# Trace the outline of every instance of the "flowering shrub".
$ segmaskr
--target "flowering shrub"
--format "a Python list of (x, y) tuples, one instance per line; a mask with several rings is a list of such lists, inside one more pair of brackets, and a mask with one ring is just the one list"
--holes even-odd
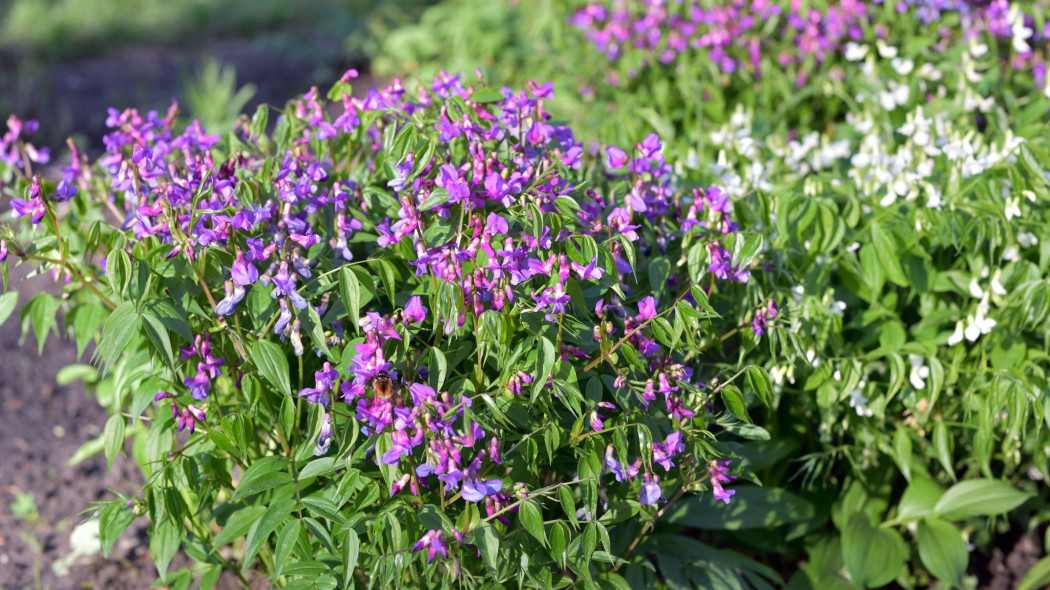
[[(621, 585), (650, 576), (645, 554), (672, 529), (660, 516), (694, 514), (705, 497), (726, 506), (750, 487), (725, 485), (754, 475), (736, 462), (733, 441), (761, 437), (749, 414), (774, 400), (769, 373), (746, 358), (782, 318), (777, 303), (763, 292), (759, 262), (767, 244), (761, 233), (740, 231), (729, 195), (717, 187), (686, 187), (675, 176), (655, 133), (635, 145), (587, 150), (546, 111), (553, 85), (529, 83), (522, 91), (466, 86), (459, 75), (440, 74), (429, 87), (412, 94), (398, 83), (351, 98), (352, 69), (330, 90), (335, 116), (314, 90), (288, 104), (271, 130), (266, 106), (225, 137), (210, 135), (196, 121), (180, 127), (177, 104), (165, 113), (109, 110), (106, 153), (91, 166), (71, 142), (72, 160), (56, 185), (33, 170), (49, 156), (28, 142), (35, 125), (11, 117), (0, 150), (13, 225), (0, 228), (5, 286), (9, 264), (35, 263), (64, 285), (60, 298), (41, 292), (24, 307), (22, 320), (42, 344), (61, 314), (82, 355), (93, 341), (96, 365), (76, 368), (112, 413), (100, 442), (111, 464), (127, 440), (147, 482), (142, 490), (96, 505), (104, 549), (137, 517), (150, 519), (151, 552), (162, 578), (188, 584), (191, 571), (167, 572), (172, 556), (182, 548), (206, 587), (226, 568), (248, 583), (253, 570), (286, 587), (510, 583), (561, 587), (576, 583)], [(778, 580), (776, 574), (741, 555), (708, 547), (717, 575)], [(17, 293), (0, 298), (0, 322), (11, 312)]]

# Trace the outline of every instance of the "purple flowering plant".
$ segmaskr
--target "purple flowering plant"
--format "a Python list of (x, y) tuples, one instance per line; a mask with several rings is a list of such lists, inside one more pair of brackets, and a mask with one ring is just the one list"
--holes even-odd
[(733, 480), (750, 476), (721, 438), (753, 428), (747, 407), (771, 403), (771, 377), (744, 357), (778, 316), (779, 307), (752, 280), (766, 245), (762, 234), (740, 231), (722, 190), (680, 183), (656, 133), (632, 145), (586, 147), (547, 110), (556, 90), (550, 83), (496, 89), (442, 72), (432, 83), (410, 92), (399, 81), (354, 97), (352, 69), (327, 93), (327, 103), (315, 88), (278, 111), (264, 106), (225, 136), (209, 135), (198, 122), (181, 123), (176, 103), (166, 113), (110, 110), (104, 154), (92, 165), (70, 142), (71, 162), (58, 179), (43, 178), (35, 166), (48, 158), (28, 141), (35, 125), (12, 117), (0, 148), (0, 176), (12, 223), (0, 226), (1, 322), (15, 306), (17, 291), (8, 289), (8, 267), (27, 263), (52, 273), (62, 295), (38, 294), (23, 308), (22, 321), (41, 343), (52, 330), (73, 336), (81, 354), (94, 345), (87, 380), (113, 412), (99, 440), (111, 465), (127, 439), (148, 484), (94, 505), (105, 551), (135, 518), (149, 518), (152, 554), (162, 580), (176, 551), (198, 562), (203, 585), (227, 568), (247, 587), (257, 575), (285, 588), (500, 583), (547, 586), (624, 582), (619, 569), (649, 559), (636, 551), (641, 541), (662, 534), (667, 510), (696, 510), (699, 501), (733, 502)]

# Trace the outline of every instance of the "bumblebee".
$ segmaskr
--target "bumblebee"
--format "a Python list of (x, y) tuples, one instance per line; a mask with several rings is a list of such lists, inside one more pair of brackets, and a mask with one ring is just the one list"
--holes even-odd
[(367, 383), (368, 388), (372, 391), (374, 402), (381, 400), (388, 401), (397, 407), (403, 407), (403, 400), (400, 394), (400, 386), (388, 372), (384, 371), (379, 371), (376, 375), (369, 379)]

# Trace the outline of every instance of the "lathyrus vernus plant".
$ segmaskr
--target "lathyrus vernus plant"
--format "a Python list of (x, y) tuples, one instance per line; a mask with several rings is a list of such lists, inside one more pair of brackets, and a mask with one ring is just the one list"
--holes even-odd
[[(111, 463), (127, 440), (146, 481), (141, 489), (95, 505), (105, 550), (134, 518), (149, 518), (151, 552), (161, 577), (178, 586), (190, 583), (191, 571), (166, 572), (174, 553), (184, 550), (205, 587), (228, 568), (245, 583), (260, 575), (285, 588), (498, 583), (540, 587), (654, 582), (657, 569), (647, 554), (673, 538), (661, 518), (671, 506), (682, 513), (706, 495), (730, 504), (734, 469), (722, 440), (763, 431), (749, 422), (748, 405), (772, 401), (766, 370), (747, 364), (745, 353), (777, 317), (779, 308), (748, 280), (766, 243), (761, 235), (739, 233), (725, 194), (715, 187), (689, 189), (676, 182), (655, 134), (634, 146), (586, 149), (545, 111), (553, 86), (531, 84), (523, 91), (464, 86), (459, 76), (442, 75), (412, 95), (398, 83), (355, 99), (350, 94), (351, 71), (330, 90), (334, 119), (315, 89), (281, 110), (271, 130), (267, 106), (224, 137), (209, 135), (196, 121), (179, 132), (177, 105), (165, 114), (110, 110), (105, 154), (90, 167), (76, 150), (57, 185), (32, 169), (44, 156), (25, 140), (30, 129), (12, 116), (0, 147), (12, 223), (0, 233), (5, 284), (8, 264), (33, 264), (54, 274), (62, 295), (38, 294), (24, 307), (23, 322), (42, 342), (60, 317), (82, 353), (94, 341), (94, 365), (81, 371), (111, 414), (100, 441)], [(718, 575), (778, 578), (741, 555), (709, 548), (710, 571)], [(0, 318), (11, 312), (17, 296), (12, 290), (0, 299)]]

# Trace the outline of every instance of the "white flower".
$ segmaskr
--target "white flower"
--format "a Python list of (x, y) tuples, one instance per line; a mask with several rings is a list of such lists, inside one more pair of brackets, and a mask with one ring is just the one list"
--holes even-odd
[(1020, 9), (1016, 3), (1010, 9), (1008, 15), (1008, 21), (1011, 25), (1012, 39), (1013, 49), (1019, 53), (1029, 53), (1031, 48), (1027, 41), (1033, 34), (1033, 30), (1025, 25), (1024, 16), (1020, 13)]
[(982, 298), (985, 294), (983, 290), (979, 285), (975, 276), (969, 284), (968, 287), (970, 295), (978, 299)]
[(835, 315), (841, 318), (844, 314), (846, 307), (846, 303), (842, 301), (835, 301), (829, 305), (829, 310)]
[(900, 76), (906, 76), (912, 72), (914, 68), (914, 63), (911, 59), (896, 57), (891, 62), (892, 66)]
[(974, 40), (971, 42), (970, 53), (974, 58), (978, 58), (984, 55), (988, 50), (988, 46), (983, 43), (979, 43)]
[(850, 392), (850, 407), (854, 408), (858, 416), (865, 417), (871, 417), (873, 414), (873, 410), (867, 406), (868, 400), (862, 393), (863, 382), (861, 382), (857, 388)]
[(1007, 198), (1006, 201), (1004, 210), (1006, 218), (1008, 221), (1015, 217), (1021, 217), (1020, 204), (1020, 198), (1018, 197)]
[(864, 59), (868, 52), (869, 48), (864, 45), (860, 45), (852, 41), (847, 43), (845, 53), (845, 57), (847, 61), (854, 62)]
[(1017, 240), (1018, 244), (1023, 248), (1028, 248), (1038, 244), (1039, 242), (1038, 238), (1033, 234), (1029, 232), (1023, 232), (1017, 235)]
[(909, 377), (909, 381), (915, 389), (921, 389), (925, 387), (925, 380), (929, 375), (929, 367), (925, 366), (925, 358), (919, 355), (909, 354), (909, 360), (911, 365), (911, 369)]
[(1019, 259), (1019, 255), (1018, 251), (1016, 247), (1011, 245), (1004, 249), (1002, 257), (1003, 261), (1011, 262), (1015, 261)]
[(886, 44), (879, 39), (876, 43), (878, 51), (881, 57), (885, 59), (890, 59), (896, 57), (898, 53), (898, 49), (895, 47)]
[(1002, 270), (997, 268), (992, 277), (991, 282), (991, 290), (993, 294), (1003, 296), (1007, 293), (1000, 281)]
[(964, 336), (964, 325), (963, 321), (958, 321), (956, 325), (955, 330), (952, 335), (948, 337), (947, 344), (950, 346), (954, 346), (958, 344), (963, 340)]

